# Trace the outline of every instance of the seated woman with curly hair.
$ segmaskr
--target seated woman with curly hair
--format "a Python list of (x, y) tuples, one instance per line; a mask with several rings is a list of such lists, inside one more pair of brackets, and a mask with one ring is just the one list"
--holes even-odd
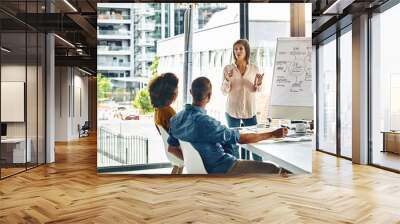
[[(152, 105), (155, 109), (154, 120), (156, 124), (161, 126), (168, 132), (170, 126), (169, 122), (171, 117), (175, 116), (176, 112), (170, 105), (174, 102), (177, 97), (178, 93), (178, 79), (176, 75), (172, 73), (163, 73), (150, 81), (149, 85), (149, 89), (150, 97)], [(168, 151), (183, 161), (183, 156), (180, 147), (169, 146)]]

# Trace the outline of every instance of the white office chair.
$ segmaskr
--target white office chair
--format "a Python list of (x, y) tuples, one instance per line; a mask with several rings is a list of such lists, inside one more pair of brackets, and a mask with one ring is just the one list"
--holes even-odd
[(165, 149), (166, 155), (168, 159), (171, 163), (173, 166), (173, 168), (171, 174), (181, 174), (183, 170), (184, 163), (181, 159), (176, 157), (176, 156), (169, 152), (168, 151), (168, 147), (169, 145), (167, 141), (169, 135), (165, 129), (162, 126), (158, 125), (157, 126), (158, 128), (162, 137)]
[(185, 168), (188, 174), (208, 174), (207, 170), (205, 168), (201, 157), (197, 150), (192, 147), (191, 143), (180, 140), (179, 139), (181, 149), (183, 154)]

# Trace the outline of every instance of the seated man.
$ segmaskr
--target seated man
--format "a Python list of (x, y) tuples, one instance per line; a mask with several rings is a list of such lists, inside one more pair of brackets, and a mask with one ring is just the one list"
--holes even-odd
[(287, 129), (281, 128), (272, 132), (256, 133), (241, 133), (236, 129), (230, 129), (223, 125), (218, 121), (206, 114), (205, 108), (211, 97), (212, 89), (211, 82), (205, 77), (199, 77), (193, 81), (190, 92), (192, 96), (192, 104), (185, 105), (185, 109), (170, 119), (170, 129), (168, 143), (173, 146), (179, 146), (179, 139), (190, 142), (194, 148), (198, 151), (203, 161), (205, 167), (208, 173), (226, 173), (230, 174), (253, 173), (279, 173), (279, 168), (270, 163), (258, 161), (239, 160), (232, 155), (232, 144), (240, 143), (243, 144), (252, 143), (275, 137), (279, 138), (287, 135)]

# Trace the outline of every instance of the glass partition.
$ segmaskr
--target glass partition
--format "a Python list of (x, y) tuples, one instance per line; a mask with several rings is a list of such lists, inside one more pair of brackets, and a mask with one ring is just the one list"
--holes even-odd
[(1, 43), (2, 49), (8, 49), (1, 51), (1, 104), (0, 108), (1, 112), (1, 121), (3, 128), (1, 144), (2, 174), (2, 178), (22, 171), (26, 169), (26, 162), (31, 162), (31, 152), (29, 149), (26, 139), (26, 91), (26, 83), (27, 67), (26, 62), (27, 50), (26, 45), (27, 37), (25, 32), (18, 33), (14, 32), (4, 33), (1, 34)]
[[(12, 16), (0, 12), (0, 39), (1, 55), (0, 59), (1, 103), (0, 107), (1, 115), (0, 172), (0, 178), (6, 177), (36, 166), (45, 162), (45, 68), (44, 68), (46, 56), (45, 47), (46, 42), (44, 34), (24, 23)], [(16, 17), (25, 18), (26, 13), (40, 13), (44, 11), (44, 1), (1, 1), (0, 7), (5, 7), (16, 13)]]
[(268, 112), (271, 89), (271, 85), (273, 77), (273, 72), (275, 60), (275, 55), (277, 40), (280, 37), (290, 37), (290, 3), (274, 4), (250, 3), (249, 6), (249, 39), (251, 50), (250, 62), (254, 64), (259, 68), (260, 72), (264, 73), (263, 87), (261, 92), (257, 93), (259, 95), (256, 97), (257, 103), (257, 119), (258, 123), (267, 123)]
[(400, 94), (400, 71), (398, 59), (398, 54), (400, 47), (398, 40), (400, 37), (400, 33), (392, 27), (397, 27), (400, 19), (400, 5), (396, 5), (380, 14), (376, 14), (371, 18), (372, 42), (372, 52), (371, 97), (371, 119), (372, 123), (371, 127), (372, 143), (372, 163), (376, 165), (400, 171), (400, 105), (398, 97)]
[(336, 154), (336, 92), (336, 36), (334, 36), (325, 43), (319, 44), (318, 53), (318, 100), (317, 104), (318, 108), (318, 137), (318, 149), (327, 152)]
[(340, 135), (341, 148), (340, 146), (341, 155), (348, 158), (352, 158), (352, 37), (351, 26), (341, 33), (340, 40), (340, 122), (341, 122), (340, 126), (341, 128)]

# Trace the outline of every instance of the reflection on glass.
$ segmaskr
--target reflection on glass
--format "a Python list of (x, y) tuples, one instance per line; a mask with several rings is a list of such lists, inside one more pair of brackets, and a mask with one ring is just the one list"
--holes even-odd
[(306, 3), (305, 6), (305, 19), (306, 23), (305, 25), (306, 33), (305, 31), (306, 37), (312, 37), (312, 3)]
[[(2, 137), (1, 144), (1, 161), (2, 165), (1, 172), (2, 178), (25, 170), (25, 162), (31, 162), (31, 157), (32, 153), (30, 146), (31, 142), (30, 140), (26, 141), (26, 124), (24, 116), (24, 113), (18, 113), (15, 111), (9, 109), (14, 108), (19, 111), (25, 110), (24, 101), (24, 94), (26, 83), (26, 50), (27, 50), (25, 42), (26, 34), (24, 33), (5, 33), (3, 32), (1, 36), (1, 41), (2, 47), (5, 47), (10, 50), (9, 52), (1, 51), (2, 56), (1, 67), (1, 90), (2, 104), (0, 108), (2, 113), (2, 124), (6, 125), (6, 132), (5, 137)], [(13, 97), (14, 102), (6, 101), (6, 96)]]
[[(99, 15), (97, 28), (99, 34), (107, 34), (107, 36), (98, 35), (98, 74), (97, 78), (98, 90), (98, 163), (98, 167), (117, 166), (130, 166), (140, 164), (147, 164), (161, 163), (167, 161), (162, 140), (154, 125), (153, 116), (153, 109), (150, 104), (147, 86), (151, 77), (157, 74), (159, 60), (156, 56), (156, 42), (179, 31), (175, 26), (174, 21), (183, 29), (183, 16), (180, 22), (176, 17), (179, 13), (175, 4), (145, 3), (132, 4), (98, 4)], [(111, 25), (106, 21), (111, 19), (128, 20), (122, 25)]]
[[(118, 4), (118, 8), (123, 8), (130, 17), (131, 23), (124, 23), (125, 29), (124, 35), (132, 37), (129, 41), (120, 35), (120, 29), (116, 26), (108, 26), (105, 18), (112, 8), (109, 4), (98, 4), (98, 9), (102, 11), (106, 16), (98, 20), (98, 33), (108, 32), (109, 36), (98, 36), (98, 133), (99, 137), (98, 166), (146, 164), (145, 165), (168, 162), (166, 157), (162, 140), (154, 125), (153, 108), (149, 107), (149, 97), (147, 89), (149, 80), (156, 75), (167, 72), (175, 73), (179, 79), (179, 91), (178, 96), (173, 106), (177, 112), (183, 108), (183, 93), (184, 34), (184, 15), (189, 4), (172, 3), (168, 4), (150, 3), (138, 3), (136, 4)], [(206, 76), (211, 80), (213, 87), (213, 95), (210, 102), (207, 106), (207, 113), (225, 124), (225, 98), (220, 90), (223, 74), (222, 70), (224, 66), (233, 62), (232, 51), (233, 43), (240, 38), (239, 15), (239, 3), (197, 3), (193, 13), (193, 30), (191, 58), (192, 65), (191, 81), (200, 76)], [(257, 65), (266, 75), (266, 79), (272, 79), (272, 71), (277, 37), (288, 37), (290, 33), (290, 9), (289, 4), (249, 4), (250, 27), (251, 62)], [(138, 142), (133, 144), (139, 146), (136, 156), (132, 160), (130, 144), (131, 139)], [(142, 146), (146, 147), (148, 143), (148, 161), (141, 160)], [(269, 89), (270, 82), (266, 81), (264, 96), (256, 97), (262, 100), (267, 99), (265, 95)], [(267, 105), (260, 105), (259, 114), (265, 114), (267, 110)], [(126, 54), (123, 49), (129, 49), (133, 51)]]
[(38, 110), (38, 137), (37, 135), (38, 141), (37, 146), (38, 157), (37, 161), (39, 165), (45, 163), (45, 134), (45, 98), (46, 100), (45, 93), (45, 62), (46, 58), (45, 45), (45, 35), (39, 32), (38, 39), (38, 76), (37, 80), (38, 84), (37, 88), (38, 90), (38, 106), (37, 104)]
[[(192, 80), (204, 75), (211, 80), (213, 87), (213, 94), (210, 102), (207, 106), (207, 113), (223, 123), (226, 123), (224, 102), (225, 98), (220, 90), (223, 72), (223, 67), (233, 62), (232, 51), (232, 46), (235, 41), (240, 38), (239, 23), (239, 4), (213, 3), (199, 3), (195, 13), (200, 14), (194, 17), (194, 24), (195, 30), (198, 29), (193, 35), (192, 72)], [(176, 58), (169, 62), (173, 64), (179, 60), (183, 62), (177, 65), (176, 71), (181, 77), (184, 59)], [(160, 67), (162, 71), (167, 71), (170, 67), (175, 69), (175, 65), (169, 66), (163, 63)], [(181, 96), (177, 102), (177, 108), (182, 108)], [(184, 39), (180, 38), (182, 48)], [(169, 59), (165, 58), (164, 62), (168, 62)], [(212, 38), (212, 42), (208, 41)]]
[(263, 88), (256, 98), (257, 112), (257, 117), (258, 123), (266, 123), (268, 114), (267, 116), (273, 73), (274, 63), (275, 59), (276, 41), (278, 37), (290, 37), (290, 4), (285, 3), (279, 4), (267, 4), (251, 3), (249, 6), (249, 39), (251, 50), (250, 62), (258, 66), (259, 70), (264, 73)]
[[(1, 51), (1, 84), (2, 103), (0, 108), (3, 115), (12, 115), (13, 118), (2, 116), (2, 137), (0, 149), (1, 151), (0, 165), (1, 169), (1, 178), (5, 177), (35, 166), (45, 162), (45, 82), (44, 69), (46, 53), (45, 50), (45, 35), (29, 28), (23, 25), (19, 26), (14, 26), (11, 31), (5, 27), (1, 30), (1, 47), (7, 48), (7, 51)], [(45, 0), (27, 2), (17, 1), (0, 2), (0, 6), (5, 6), (22, 16), (22, 13), (43, 13), (45, 10)], [(2, 20), (14, 20), (2, 14), (0, 16)], [(13, 103), (6, 102), (3, 97)]]
[(318, 90), (319, 94), (318, 105), (319, 110), (318, 133), (319, 149), (325, 151), (332, 153), (336, 153), (336, 41), (335, 39), (323, 45), (320, 45), (318, 49), (319, 63), (319, 69), (318, 73), (319, 77)]
[(26, 91), (27, 91), (26, 98), (27, 109), (26, 107), (27, 115), (27, 149), (30, 150), (30, 160), (28, 160), (27, 167), (29, 168), (37, 165), (38, 148), (37, 129), (38, 122), (37, 117), (37, 108), (38, 104), (37, 93), (38, 69), (37, 65), (38, 59), (38, 51), (37, 47), (38, 43), (38, 36), (36, 32), (27, 32), (27, 46), (28, 50), (27, 73)]
[(393, 29), (397, 24), (400, 19), (400, 5), (397, 5), (380, 14), (376, 14), (372, 19), (372, 53), (372, 78), (371, 82), (372, 88), (372, 103), (371, 107), (372, 111), (372, 142), (373, 146), (372, 163), (393, 169), (400, 170), (400, 156), (386, 147), (390, 144), (394, 144), (397, 150), (400, 145), (400, 134), (395, 133), (391, 136), (397, 136), (388, 145), (384, 146), (383, 132), (400, 130), (400, 117), (399, 102), (398, 98), (400, 94), (400, 73), (399, 64), (397, 59), (400, 48), (398, 41), (400, 34), (397, 30)]
[(341, 155), (351, 158), (352, 156), (352, 35), (351, 30), (344, 34), (340, 38), (340, 66), (341, 70), (340, 75), (340, 104), (341, 136)]

